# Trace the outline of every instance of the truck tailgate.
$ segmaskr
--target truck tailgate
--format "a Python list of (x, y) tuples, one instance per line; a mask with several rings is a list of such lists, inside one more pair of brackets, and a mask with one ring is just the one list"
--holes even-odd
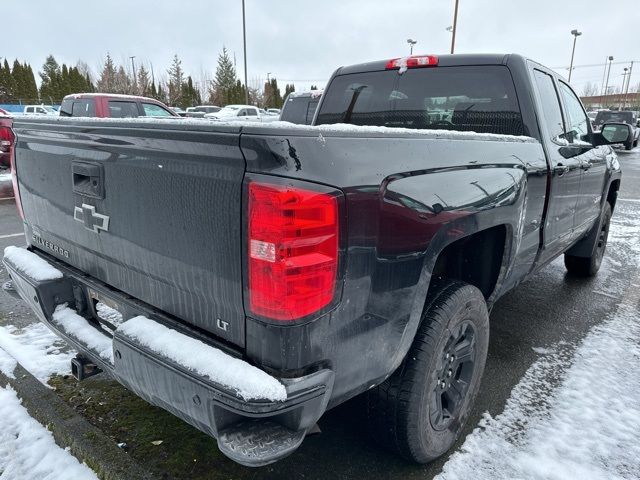
[(18, 119), (13, 125), (17, 135), (16, 162), (28, 243), (54, 256), (109, 285), (193, 325), (213, 333), (239, 346), (244, 347), (245, 321), (242, 298), (241, 227), (242, 182), (246, 166), (239, 147), (239, 127), (214, 127), (206, 123), (155, 121), (112, 122), (73, 119), (37, 120)]

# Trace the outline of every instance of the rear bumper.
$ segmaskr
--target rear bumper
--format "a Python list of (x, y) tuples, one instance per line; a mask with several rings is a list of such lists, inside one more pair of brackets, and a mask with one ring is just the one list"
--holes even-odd
[[(233, 388), (217, 383), (207, 376), (199, 374), (165, 355), (155, 351), (117, 329), (113, 334), (83, 317), (91, 328), (90, 335), (98, 335), (98, 343), (111, 342), (113, 356), (90, 346), (96, 343), (75, 331), (71, 331), (53, 315), (57, 306), (65, 303), (79, 314), (90, 318), (91, 302), (89, 292), (98, 293), (118, 304), (125, 320), (138, 316), (144, 316), (166, 327), (206, 343), (206, 348), (215, 349), (238, 359), (240, 354), (225, 346), (214, 343), (211, 339), (142, 303), (95, 280), (36, 250), (36, 255), (63, 273), (61, 278), (39, 281), (26, 274), (21, 268), (5, 256), (4, 263), (13, 281), (15, 290), (45, 324), (82, 354), (125, 386), (149, 402), (165, 409), (204, 432), (216, 438), (222, 452), (239, 463), (251, 466), (267, 465), (291, 453), (301, 444), (308, 429), (312, 427), (325, 411), (332, 391), (334, 375), (331, 370), (323, 369), (302, 378), (276, 378), (286, 389), (286, 399), (281, 401), (258, 398), (248, 400), (241, 397)], [(257, 368), (246, 364), (249, 369)]]

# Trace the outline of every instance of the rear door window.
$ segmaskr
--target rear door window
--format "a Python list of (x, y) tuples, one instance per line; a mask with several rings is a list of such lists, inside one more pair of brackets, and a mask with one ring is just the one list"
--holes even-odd
[(72, 108), (72, 117), (96, 117), (95, 108), (95, 101), (92, 99), (81, 99), (79, 100), (74, 100)]
[(246, 112), (245, 115), (250, 116), (256, 116), (258, 115), (257, 110), (253, 109), (246, 109), (245, 112)]
[(535, 82), (540, 99), (543, 115), (550, 139), (553, 140), (564, 137), (564, 124), (558, 95), (551, 76), (541, 71), (536, 69), (534, 73)]
[(162, 107), (156, 104), (146, 103), (142, 103), (143, 108), (145, 116), (156, 117), (162, 117), (173, 116), (171, 113)]
[(507, 67), (499, 65), (491, 66), (465, 66), (410, 69), (401, 74), (396, 70), (390, 70), (343, 75), (335, 77), (326, 92), (316, 124), (345, 123), (360, 125), (373, 125), (419, 129), (440, 129), (516, 135), (524, 135), (524, 128), (512, 78)]
[(124, 101), (109, 101), (108, 103), (110, 115), (109, 116), (113, 118), (135, 118), (139, 116), (138, 106), (136, 102)]

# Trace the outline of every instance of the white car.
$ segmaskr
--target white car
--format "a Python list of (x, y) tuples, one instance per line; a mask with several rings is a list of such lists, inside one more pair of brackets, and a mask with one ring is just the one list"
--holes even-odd
[(43, 105), (28, 105), (24, 107), (23, 112), (26, 115), (59, 115), (59, 112), (51, 106)]
[(227, 105), (219, 111), (214, 113), (206, 114), (205, 117), (212, 120), (231, 122), (235, 121), (252, 122), (270, 122), (278, 120), (278, 117), (271, 115), (262, 115), (257, 107), (248, 105)]

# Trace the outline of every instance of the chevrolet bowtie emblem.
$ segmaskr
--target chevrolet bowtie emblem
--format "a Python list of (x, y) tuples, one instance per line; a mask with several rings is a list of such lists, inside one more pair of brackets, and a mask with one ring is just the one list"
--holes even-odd
[(74, 208), (74, 219), (79, 222), (83, 223), (85, 228), (99, 234), (99, 230), (108, 231), (109, 223), (109, 218), (108, 216), (97, 213), (94, 206), (85, 204), (81, 204), (83, 206)]

